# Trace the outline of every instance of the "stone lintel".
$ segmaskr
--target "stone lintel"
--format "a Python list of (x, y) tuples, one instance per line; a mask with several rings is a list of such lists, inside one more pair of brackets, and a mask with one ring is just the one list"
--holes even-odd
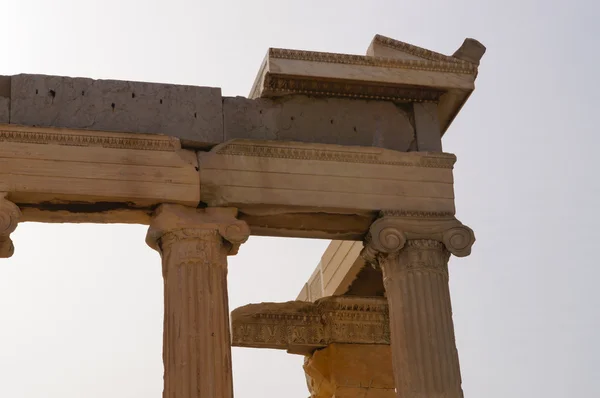
[[(452, 169), (456, 159), (454, 155), (436, 152), (403, 152), (371, 147), (355, 147), (310, 143), (250, 140), (241, 140), (230, 141), (198, 155), (201, 178), (201, 200), (209, 206), (235, 207), (246, 213), (268, 210), (272, 214), (281, 209), (297, 209), (302, 212), (312, 211), (333, 214), (360, 214), (366, 212), (378, 212), (383, 209), (409, 209), (415, 211), (455, 213)], [(332, 228), (330, 223), (322, 223), (324, 228)]]
[(327, 144), (259, 140), (233, 140), (206, 151), (183, 150), (179, 139), (162, 135), (136, 134), (18, 126), (0, 124), (0, 192), (8, 192), (10, 200), (23, 210), (23, 221), (62, 222), (149, 223), (153, 210), (163, 202), (192, 207), (232, 207), (238, 209), (238, 218), (250, 225), (253, 235), (353, 240), (361, 242), (381, 209), (454, 213), (453, 166), (456, 159), (452, 154), (429, 152), (404, 152), (372, 147), (356, 147)]
[(174, 203), (196, 207), (200, 200), (200, 186), (197, 159), (194, 151), (182, 149), (179, 139), (162, 135), (122, 133), (19, 126), (0, 124), (0, 192), (8, 192), (11, 201), (29, 208), (35, 207), (48, 212), (97, 213), (129, 210), (150, 209), (162, 203)]
[(314, 303), (296, 301), (284, 303), (272, 303), (252, 304), (235, 309), (232, 313), (232, 345), (242, 347), (284, 349), (293, 354), (307, 355), (318, 349), (334, 343), (389, 345), (389, 318), (386, 299), (377, 297), (345, 297), (339, 296), (322, 298)]

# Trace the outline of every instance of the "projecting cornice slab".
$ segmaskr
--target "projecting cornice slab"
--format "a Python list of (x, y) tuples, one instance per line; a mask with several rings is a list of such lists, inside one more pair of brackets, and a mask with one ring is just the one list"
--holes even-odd
[(480, 59), (485, 51), (485, 47), (473, 39), (467, 39), (459, 50), (451, 57), (379, 35), (375, 35), (366, 56), (271, 48), (268, 52), (261, 66), (250, 94), (250, 98), (268, 98), (296, 94), (332, 97), (342, 97), (383, 100), (398, 102), (432, 102), (438, 104), (438, 116), (442, 133), (446, 131), (450, 124), (473, 90)]

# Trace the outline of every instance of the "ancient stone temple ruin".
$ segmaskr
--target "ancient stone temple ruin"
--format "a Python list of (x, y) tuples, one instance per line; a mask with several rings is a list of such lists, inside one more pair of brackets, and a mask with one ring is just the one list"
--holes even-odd
[[(346, 397), (456, 398), (463, 397), (448, 283), (448, 257), (469, 255), (475, 238), (472, 230), (455, 217), (453, 170), (456, 156), (442, 151), (442, 138), (474, 89), (479, 62), (486, 49), (477, 41), (467, 38), (452, 57), (377, 35), (363, 56), (269, 48), (249, 97), (225, 97), (215, 88), (37, 75), (0, 76), (0, 257), (10, 257), (15, 250), (10, 235), (20, 222), (89, 223), (135, 223), (149, 225), (146, 242), (161, 255), (164, 281), (164, 398), (232, 398), (231, 346), (280, 349), (305, 357), (304, 373), (313, 398)], [(250, 235), (331, 239), (331, 244), (295, 302), (249, 304), (228, 313), (227, 257), (237, 254)]]

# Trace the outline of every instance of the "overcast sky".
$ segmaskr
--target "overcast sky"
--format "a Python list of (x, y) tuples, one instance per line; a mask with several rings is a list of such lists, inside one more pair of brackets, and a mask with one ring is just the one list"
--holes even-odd
[[(600, 192), (598, 157), (599, 132), (592, 121), (599, 108), (598, 50), (600, 10), (594, 1), (473, 0), (371, 1), (128, 1), (0, 0), (1, 74), (34, 73), (222, 87), (224, 96), (247, 95), (268, 47), (277, 47), (363, 54), (376, 33), (451, 55), (467, 36), (480, 40), (488, 50), (482, 61), (477, 88), (444, 138), (444, 149), (459, 156), (455, 170), (457, 217), (475, 230), (477, 241), (470, 257), (451, 260), (451, 291), (465, 396), (475, 398), (600, 397), (600, 363), (598, 293), (598, 196)], [(21, 224), (15, 234), (16, 256), (0, 263), (0, 396), (10, 398), (159, 398), (162, 391), (162, 284), (159, 256), (144, 244), (144, 226)], [(229, 263), (230, 309), (252, 302), (292, 300), (313, 271), (328, 241), (252, 238)], [(236, 398), (307, 398), (301, 358), (277, 351), (233, 348), (234, 383)]]

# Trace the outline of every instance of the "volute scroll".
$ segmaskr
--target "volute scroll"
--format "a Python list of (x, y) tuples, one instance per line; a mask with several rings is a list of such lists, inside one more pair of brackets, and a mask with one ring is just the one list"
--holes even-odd
[(8, 258), (12, 256), (14, 252), (14, 246), (12, 241), (10, 238), (10, 234), (15, 231), (16, 228), (21, 217), (21, 212), (18, 206), (6, 199), (8, 194), (3, 191), (0, 195), (0, 258)]
[(365, 240), (365, 244), (361, 254), (364, 259), (376, 267), (378, 255), (396, 253), (403, 249), (409, 240), (419, 240), (424, 239), (442, 242), (448, 251), (458, 257), (463, 257), (470, 254), (475, 238), (473, 230), (456, 219), (453, 215), (445, 213), (392, 212), (382, 211), (380, 217), (371, 226)]

